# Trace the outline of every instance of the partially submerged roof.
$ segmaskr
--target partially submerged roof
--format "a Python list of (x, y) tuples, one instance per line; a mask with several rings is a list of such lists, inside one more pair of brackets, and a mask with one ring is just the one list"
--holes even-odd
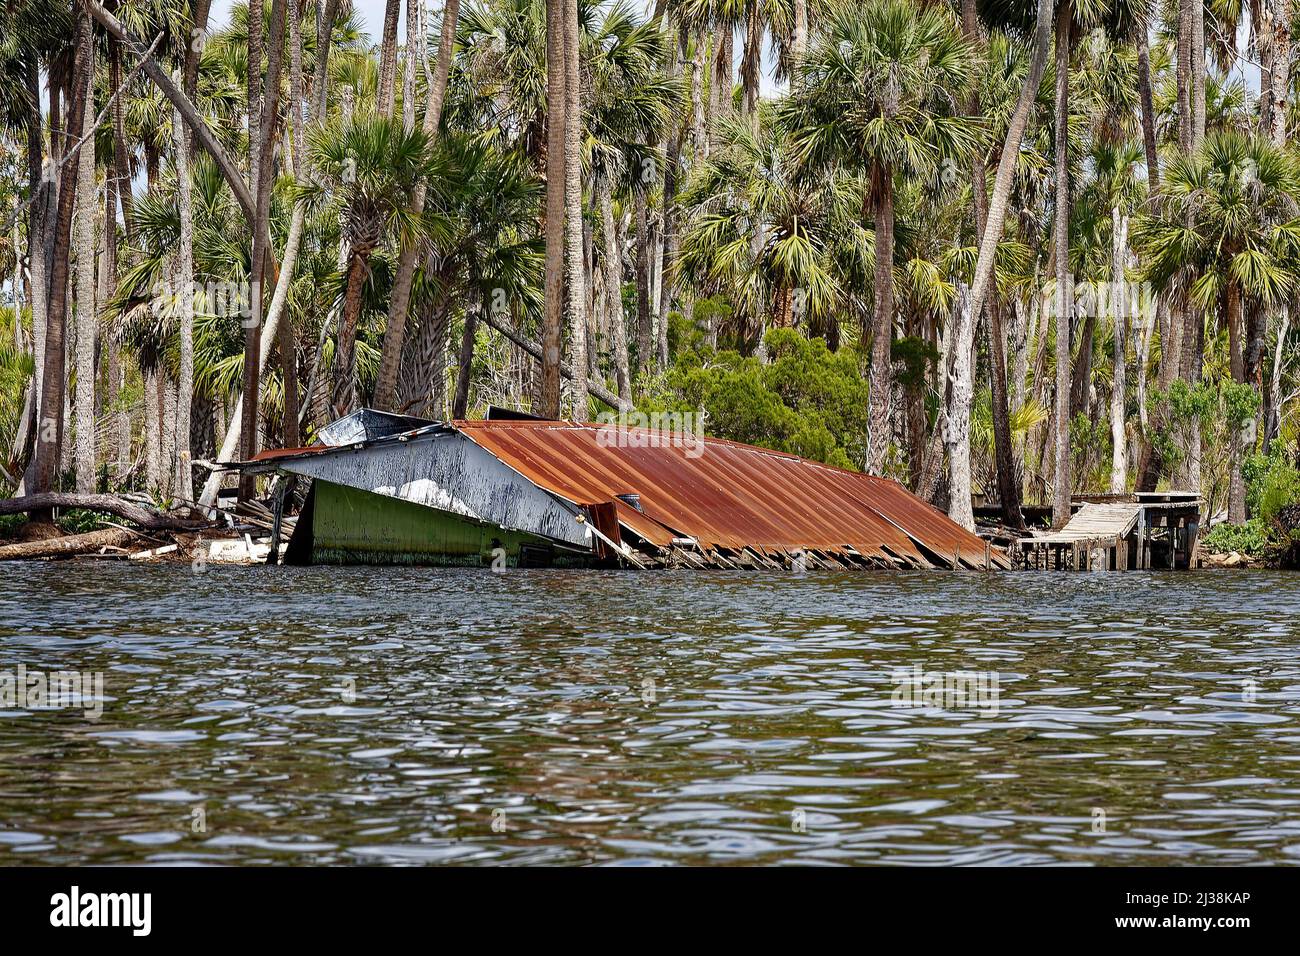
[[(751, 551), (764, 556), (786, 556), (802, 551), (882, 565), (921, 567), (1007, 565), (1005, 556), (893, 481), (833, 467), (793, 455), (722, 440), (631, 427), (524, 419), (428, 423), (339, 446), (264, 452), (248, 465), (305, 474), (534, 532), (544, 521), (549, 535), (572, 543), (581, 525), (565, 527), (565, 521), (592, 507), (614, 507), (620, 527), (650, 548), (697, 547), (702, 553)], [(561, 508), (558, 512), (531, 493), (539, 488)]]

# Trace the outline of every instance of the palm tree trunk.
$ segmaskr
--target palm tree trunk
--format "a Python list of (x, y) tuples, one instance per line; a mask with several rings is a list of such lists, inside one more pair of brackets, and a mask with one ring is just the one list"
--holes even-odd
[[(135, 245), (135, 221), (125, 126), (125, 95), (119, 95), (114, 101), (112, 108), (114, 151), (114, 172), (117, 178), (116, 191), (122, 209), (124, 226), (129, 244)], [(122, 85), (121, 60), (121, 43), (111, 36), (108, 41), (110, 78), (110, 84), (113, 90), (120, 90)]]
[(652, 320), (650, 306), (649, 220), (645, 191), (637, 189), (634, 193), (636, 220), (636, 241), (637, 341), (637, 363), (640, 377), (648, 375), (653, 366)]
[(626, 322), (622, 298), (622, 257), (613, 209), (612, 184), (607, 176), (602, 176), (597, 185), (604, 247), (603, 256), (607, 290), (607, 323), (609, 327), (613, 354), (616, 385), (620, 401), (629, 410), (631, 406), (631, 389)]
[[(292, 278), (304, 225), (305, 209), (296, 203), (284, 252), (284, 258), (265, 323), (261, 331), (258, 352), (258, 377), (264, 371), (279, 336), (278, 325), (287, 301), (288, 286)], [(316, 62), (311, 96), (307, 102), (307, 123), (312, 122), (314, 116), (325, 114), (328, 89), (327, 67), (333, 24), (336, 17), (340, 0), (327, 0), (317, 23)], [(226, 425), (216, 461), (230, 461), (239, 451), (242, 443), (244, 398), (241, 394)], [(325, 405), (323, 377), (319, 376), (319, 347), (313, 359), (304, 408), (300, 409), (298, 423), (293, 430), (286, 427), (286, 435), (300, 428), (304, 413), (314, 405)], [(212, 472), (206, 481), (199, 499), (200, 507), (211, 508), (219, 494), (223, 472)], [(347, 260), (341, 248), (339, 264), (341, 270)], [(343, 112), (346, 120), (350, 113), (345, 95)], [(322, 336), (329, 330), (329, 318), (322, 325)], [(313, 401), (318, 393), (322, 396), (318, 402)]]
[(334, 367), (333, 412), (340, 417), (348, 414), (357, 409), (355, 345), (361, 307), (364, 284), (368, 271), (367, 253), (355, 248), (351, 254), (348, 269), (343, 311), (340, 324)]
[(422, 59), (421, 52), (424, 45), (423, 0), (406, 0), (405, 45), (402, 91), (403, 127), (408, 133), (414, 131), (416, 102), (415, 81), (417, 59)]
[(452, 410), (452, 418), (458, 420), (467, 418), (470, 379), (478, 317), (478, 307), (476, 303), (472, 303), (465, 313), (458, 362), (456, 388)]
[(741, 65), (741, 78), (743, 91), (742, 111), (752, 130), (756, 133), (758, 129), (759, 76), (763, 33), (763, 24), (757, 0), (751, 0), (746, 15), (746, 36)]
[[(44, 364), (34, 467), (28, 493), (55, 491), (64, 426), (63, 404), (65, 396), (65, 334), (71, 227), (76, 188), (77, 169), (70, 164), (63, 169), (58, 199), (53, 239), (53, 258), (48, 287), (47, 317), (44, 348)], [(84, 81), (92, 56), (92, 39), (90, 23), (85, 13), (76, 17), (75, 52), (71, 73), (73, 94), (65, 120), (71, 129), (81, 129), (86, 105), (86, 85)], [(52, 521), (52, 511), (33, 513), (33, 521)]]
[(721, 140), (723, 118), (731, 113), (732, 103), (734, 61), (733, 56), (734, 24), (729, 20), (718, 23), (715, 38), (715, 56), (710, 95), (711, 110), (710, 123), (710, 133), (712, 148), (717, 148)]
[[(96, 218), (95, 151), (87, 146), (77, 153), (77, 220), (76, 335), (75, 350), (77, 378), (75, 401), (75, 458), (77, 491), (87, 493), (95, 492), (96, 439), (95, 426), (95, 367), (97, 316), (95, 297), (95, 248)], [(81, 95), (87, 99), (78, 137), (91, 137), (94, 129), (94, 111), (93, 104), (95, 47), (92, 42), (83, 83), (86, 87)]]
[(248, 0), (247, 13), (248, 34), (247, 45), (247, 104), (249, 191), (255, 203), (260, 169), (260, 115), (262, 99), (262, 68), (263, 46), (264, 0)]
[[(1229, 331), (1229, 357), (1230, 371), (1233, 381), (1240, 384), (1246, 382), (1246, 373), (1242, 342), (1242, 301), (1240, 287), (1236, 280), (1230, 278), (1224, 291), (1224, 321)], [(1242, 462), (1245, 439), (1244, 429), (1236, 429), (1229, 434), (1230, 454), (1228, 509), (1228, 521), (1237, 524), (1244, 523), (1246, 519), (1245, 486), (1242, 473)]]
[[(952, 416), (943, 434), (949, 461), (950, 478), (948, 515), (955, 522), (973, 532), (975, 527), (972, 507), (969, 418), (969, 413)], [(972, 357), (976, 318), (971, 310), (968, 291), (964, 286), (959, 289), (954, 309), (952, 395), (950, 404), (957, 409), (970, 409), (973, 397), (973, 380)]]
[[(798, 67), (805, 55), (807, 46), (808, 22), (808, 0), (794, 0), (792, 30), (790, 41), (791, 63), (791, 74), (797, 76)], [(791, 85), (796, 85), (793, 80)]]
[(161, 458), (163, 418), (158, 399), (160, 367), (156, 365), (144, 374), (144, 398), (143, 402), (145, 429), (145, 469), (146, 489), (151, 492), (159, 490), (161, 486)]
[(1111, 419), (1112, 453), (1110, 489), (1113, 494), (1127, 492), (1127, 452), (1125, 418), (1127, 359), (1128, 292), (1124, 269), (1127, 252), (1128, 217), (1117, 206), (1112, 209), (1112, 292), (1111, 297), (1114, 327), (1113, 336), (1113, 379), (1111, 385)]
[[(975, 317), (980, 316), (991, 281), (997, 246), (1003, 230), (1016, 159), (1046, 62), (1051, 26), (1051, 1), (1041, 0), (1039, 7), (1030, 70), (1014, 110), (999, 160), (991, 206), (985, 209), (986, 169), (981, 155), (972, 162), (972, 182), (975, 199), (977, 233), (981, 238), (971, 299)], [(987, 311), (991, 367), (991, 391), (998, 487), (1004, 522), (1011, 528), (1023, 528), (1020, 488), (1016, 473), (1011, 437), (1007, 391), (1005, 336), (1000, 305), (994, 296)], [(968, 38), (977, 37), (978, 29), (974, 0), (964, 0), (962, 7), (963, 28)], [(956, 417), (962, 419), (969, 435), (970, 407), (968, 403), (955, 409)], [(978, 113), (978, 99), (973, 97), (971, 113)], [(963, 482), (968, 489), (971, 480), (968, 473)], [(969, 452), (967, 448), (964, 461), (969, 467)]]
[(189, 150), (187, 130), (176, 110), (173, 121), (176, 172), (178, 183), (180, 230), (177, 271), (180, 296), (180, 357), (177, 402), (177, 491), (185, 500), (191, 499), (193, 492), (190, 434), (194, 384), (193, 221), (192, 187), (189, 168)]
[[(375, 407), (382, 410), (392, 410), (397, 402), (397, 386), (410, 304), (410, 296), (416, 265), (418, 248), (414, 245), (400, 249), (397, 269), (393, 282), (374, 398)], [(448, 82), (460, 2), (456, 0), (447, 0), (444, 8), (437, 63), (425, 110), (422, 129), (431, 141), (436, 137)], [(411, 211), (417, 215), (423, 212), (427, 190), (426, 184), (422, 180), (412, 196)], [(424, 38), (421, 32), (417, 41), (424, 50)]]
[[(1160, 189), (1160, 176), (1155, 127), (1155, 114), (1151, 83), (1151, 71), (1147, 35), (1144, 28), (1137, 38), (1138, 79), (1144, 149), (1148, 179), (1149, 196), (1158, 204)], [(1142, 426), (1142, 442), (1139, 450), (1135, 491), (1153, 491), (1158, 480), (1160, 464), (1157, 458), (1146, 410), (1146, 356), (1151, 334), (1144, 320), (1140, 333), (1139, 364), (1137, 370), (1137, 395)], [(1168, 388), (1170, 373), (1174, 367), (1171, 358), (1179, 352), (1175, 341), (1171, 339), (1163, 344), (1174, 347), (1162, 359), (1158, 385), (1161, 389)], [(1169, 307), (1168, 298), (1162, 295), (1157, 300), (1154, 321), (1157, 329), (1175, 331), (1174, 323), (1167, 322)]]
[(878, 167), (872, 170), (875, 223), (874, 317), (871, 329), (872, 337), (869, 388), (869, 429), (867, 471), (875, 475), (883, 474), (890, 442), (890, 417), (892, 401), (892, 379), (891, 356), (893, 313), (893, 283), (894, 221), (892, 170), (887, 167)]
[[(253, 229), (251, 311), (245, 326), (241, 432), (244, 460), (249, 460), (257, 453), (260, 442), (260, 394), (261, 376), (260, 345), (263, 314), (263, 285), (269, 258), (272, 254), (268, 230), (273, 177), (273, 136), (276, 125), (281, 77), (281, 67), (286, 21), (286, 3), (294, 0), (272, 0), (265, 92), (260, 108), (255, 184), (264, 184), (268, 188), (255, 187), (255, 220)], [(241, 475), (239, 500), (251, 499), (256, 489), (253, 475)], [(259, 107), (250, 102), (250, 120)]]
[(586, 421), (589, 417), (587, 342), (587, 301), (582, 208), (582, 161), (581, 152), (583, 123), (580, 93), (580, 28), (577, 0), (565, 0), (565, 140), (564, 161), (566, 310), (569, 334), (570, 362), (573, 369), (572, 390), (572, 407), (575, 421)]
[[(675, 294), (675, 267), (680, 245), (678, 222), (679, 203), (677, 198), (678, 174), (688, 118), (680, 116), (670, 132), (665, 153), (666, 158), (663, 191), (663, 229), (662, 254), (659, 266), (659, 295), (654, 309), (659, 318), (659, 357), (662, 364), (667, 364), (667, 335), (668, 315), (674, 304)], [(671, 54), (670, 69), (673, 79), (680, 79), (682, 75), (682, 62), (687, 52), (687, 35), (683, 30), (678, 37), (678, 45)]]
[(1269, 128), (1265, 131), (1272, 143), (1280, 147), (1286, 144), (1287, 96), (1290, 86), (1290, 61), (1292, 6), (1290, 0), (1264, 0), (1268, 8), (1265, 22), (1271, 34), (1268, 45), (1270, 60), (1273, 66), (1268, 75), (1269, 84), (1267, 89), (1261, 89), (1261, 99), (1266, 96), (1269, 100)]
[[(199, 62), (206, 36), (211, 4), (211, 0), (192, 0), (192, 18), (193, 32), (190, 41), (185, 47), (183, 74), (183, 88), (186, 94), (192, 101), (195, 97)], [(192, 151), (192, 133), (190, 137)]]
[(559, 420), (560, 416), (560, 373), (563, 332), (563, 314), (566, 191), (565, 187), (566, 95), (565, 39), (567, 11), (566, 0), (546, 0), (547, 91), (546, 98), (546, 120), (547, 124), (544, 310), (539, 390), (539, 406), (533, 411), (542, 417)]
[(385, 117), (392, 117), (395, 104), (397, 47), (397, 31), (401, 10), (401, 0), (386, 0), (380, 53), (379, 72), (379, 86), (377, 96), (378, 111)]
[(1068, 522), (1071, 514), (1071, 500), (1069, 420), (1071, 333), (1071, 288), (1068, 241), (1069, 209), (1068, 121), (1069, 115), (1069, 77), (1072, 7), (1070, 0), (1064, 0), (1058, 8), (1056, 36), (1055, 161), (1054, 254), (1056, 258), (1056, 386), (1055, 461), (1053, 495), (1053, 526), (1058, 529)]

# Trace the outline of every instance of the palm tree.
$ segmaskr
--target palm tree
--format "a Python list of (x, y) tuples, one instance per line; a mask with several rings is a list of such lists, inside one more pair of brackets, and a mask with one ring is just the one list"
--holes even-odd
[[(36, 447), (29, 491), (35, 493), (52, 491), (55, 487), (65, 424), (63, 412), (65, 385), (65, 342), (71, 225), (76, 189), (77, 165), (69, 162), (63, 169), (54, 221), (52, 266), (49, 281), (43, 364)], [(81, 12), (77, 17), (73, 44), (74, 56), (68, 81), (72, 94), (64, 121), (71, 130), (81, 130), (87, 105), (87, 93), (91, 88), (86, 79), (92, 56), (93, 33), (89, 16)], [(35, 517), (48, 520), (53, 516), (47, 512)]]
[(573, 370), (572, 403), (574, 420), (588, 420), (587, 345), (587, 291), (582, 209), (582, 149), (584, 134), (581, 40), (583, 29), (578, 0), (565, 0), (564, 21), (564, 131), (564, 223), (566, 311), (570, 342), (570, 363)]
[[(683, 99), (681, 81), (663, 68), (672, 39), (653, 22), (639, 19), (627, 3), (615, 3), (596, 24), (586, 45), (591, 91), (585, 115), (585, 159), (590, 171), (601, 228), (601, 256), (606, 289), (606, 324), (609, 328), (618, 395), (625, 404), (631, 401), (627, 330), (621, 295), (622, 257), (614, 213), (614, 196), (624, 187), (637, 195), (636, 206), (642, 206), (647, 183), (645, 172), (658, 170), (658, 152), (652, 147), (666, 135)], [(665, 174), (665, 198), (675, 190)], [(645, 363), (650, 350), (647, 346), (638, 357)], [(637, 235), (638, 253), (644, 248), (643, 236)], [(645, 289), (645, 307), (649, 309), (649, 289)], [(664, 276), (665, 288), (673, 280)]]
[[(1182, 154), (1166, 165), (1162, 208), (1157, 215), (1139, 219), (1137, 232), (1145, 259), (1147, 277), (1159, 288), (1169, 290), (1197, 310), (1217, 310), (1229, 342), (1229, 367), (1233, 382), (1257, 387), (1247, 379), (1243, 347), (1243, 303), (1271, 305), (1284, 299), (1300, 277), (1295, 255), (1300, 246), (1300, 171), (1293, 156), (1258, 135), (1227, 131), (1210, 133), (1201, 149), (1192, 154)], [(1230, 446), (1229, 520), (1238, 523), (1245, 521), (1245, 491), (1241, 470), (1245, 436), (1237, 435)]]
[(348, 251), (341, 321), (335, 353), (333, 403), (335, 411), (345, 415), (357, 406), (355, 348), (364, 286), (368, 277), (370, 257), (394, 226), (401, 244), (417, 242), (420, 232), (420, 218), (410, 212), (409, 199), (428, 171), (428, 140), (422, 130), (405, 130), (400, 119), (374, 115), (345, 123), (337, 119), (311, 130), (308, 141), (316, 182), (301, 185), (299, 196), (317, 206), (332, 196), (344, 213), (344, 238)]
[[(380, 409), (394, 408), (397, 396), (397, 385), (409, 307), (409, 298), (415, 271), (417, 250), (413, 244), (401, 249), (390, 300), (379, 373), (375, 389), (374, 406)], [(433, 81), (427, 93), (422, 129), (431, 144), (436, 140), (449, 79), (455, 35), (458, 21), (460, 0), (447, 0), (443, 12), (437, 60), (434, 67)], [(427, 184), (421, 181), (411, 198), (411, 212), (416, 215), (422, 214), (427, 193)]]
[(86, 86), (81, 95), (85, 98), (82, 123), (77, 129), (79, 139), (90, 138), (77, 156), (76, 307), (75, 369), (77, 377), (74, 410), (76, 487), (79, 492), (89, 493), (95, 491), (96, 442), (95, 415), (96, 345), (97, 315), (95, 301), (95, 280), (96, 160), (93, 146), (94, 120), (95, 45), (89, 46), (89, 58), (81, 82)]
[[(380, 114), (386, 117), (392, 117), (395, 101), (397, 54), (397, 31), (401, 10), (401, 0), (385, 0), (385, 8), (380, 49), (378, 107)], [(407, 50), (407, 56), (414, 55), (414, 51)]]
[(879, 475), (884, 470), (889, 446), (892, 398), (890, 351), (893, 325), (894, 179), (896, 175), (927, 178), (946, 160), (960, 164), (978, 144), (979, 126), (962, 114), (962, 97), (973, 76), (977, 54), (951, 14), (941, 7), (920, 6), (913, 0), (872, 0), (866, 5), (842, 2), (829, 12), (822, 32), (800, 68), (798, 88), (782, 105), (783, 116), (793, 129), (795, 148), (805, 161), (815, 164), (848, 162), (862, 166), (871, 178), (867, 206), (875, 222), (874, 318), (871, 327), (871, 360), (868, 470)]
[(560, 367), (562, 354), (566, 197), (565, 179), (568, 112), (566, 54), (567, 45), (568, 0), (546, 0), (546, 195), (545, 218), (546, 255), (544, 287), (545, 309), (542, 330), (542, 356), (539, 394), (540, 404), (535, 413), (547, 418), (560, 419)]
[(769, 326), (790, 327), (799, 319), (812, 329), (833, 313), (849, 283), (840, 283), (840, 264), (834, 256), (842, 245), (863, 247), (868, 243), (859, 223), (864, 190), (862, 180), (837, 166), (825, 174), (808, 172), (798, 160), (791, 131), (765, 120), (756, 135), (747, 122), (734, 119), (727, 122), (720, 147), (697, 167), (683, 195), (683, 205), (691, 211), (685, 223), (679, 265), (683, 277), (703, 295), (723, 295), (732, 307), (740, 349), (757, 349)]

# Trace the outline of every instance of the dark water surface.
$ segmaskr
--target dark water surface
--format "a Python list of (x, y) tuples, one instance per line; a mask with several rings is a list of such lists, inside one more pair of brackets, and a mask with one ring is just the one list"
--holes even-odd
[[(81, 564), (0, 564), (0, 669), (103, 671), (103, 717), (91, 721), (80, 711), (0, 710), (0, 863), (1003, 863), (1300, 863), (1300, 575), (1240, 572), (784, 575), (330, 568), (289, 569)], [(891, 703), (897, 671), (919, 665), (926, 671), (997, 672), (997, 714)]]

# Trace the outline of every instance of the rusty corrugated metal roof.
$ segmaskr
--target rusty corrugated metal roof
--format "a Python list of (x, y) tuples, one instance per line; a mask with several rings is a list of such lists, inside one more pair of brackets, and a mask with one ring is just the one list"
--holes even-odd
[[(616, 500), (619, 494), (638, 493), (642, 511), (618, 502), (619, 521), (653, 545), (666, 546), (673, 536), (694, 538), (702, 548), (753, 549), (760, 552), (789, 552), (803, 549), (844, 554), (850, 549), (866, 556), (926, 565), (951, 563), (955, 554), (970, 567), (984, 567), (986, 543), (891, 480), (850, 472), (787, 454), (718, 439), (692, 438), (693, 447), (664, 433), (618, 426), (523, 420), (519, 421), (456, 421), (452, 426), (536, 484), (578, 505)], [(993, 548), (992, 561), (1005, 567), (1005, 556)]]
[[(436, 423), (350, 446), (354, 448), (404, 440), (432, 431), (456, 430), (536, 485), (578, 506), (614, 502), (620, 524), (654, 547), (667, 548), (675, 538), (693, 538), (702, 549), (754, 550), (762, 555), (807, 550), (844, 555), (853, 552), (885, 562), (929, 566), (959, 562), (973, 568), (984, 568), (986, 556), (998, 567), (1011, 566), (1001, 549), (986, 549), (985, 542), (891, 480), (844, 470), (777, 451), (720, 439), (676, 436), (631, 427), (524, 419)], [(271, 465), (278, 459), (303, 458), (341, 450), (319, 444), (310, 448), (264, 450), (250, 464)], [(639, 495), (640, 511), (619, 498), (624, 494)]]

